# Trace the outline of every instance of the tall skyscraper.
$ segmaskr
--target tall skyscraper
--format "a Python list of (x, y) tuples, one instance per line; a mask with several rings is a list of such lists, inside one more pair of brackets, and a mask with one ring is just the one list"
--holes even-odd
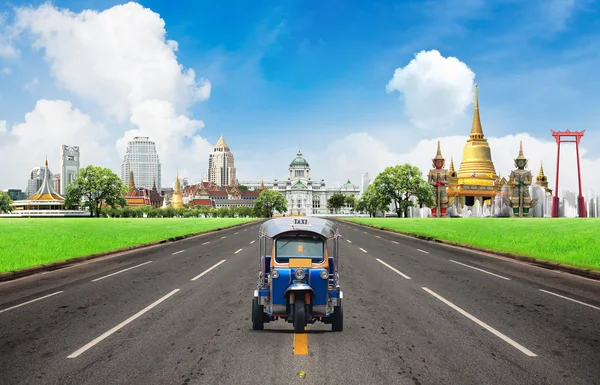
[(151, 189), (156, 182), (156, 188), (160, 190), (161, 186), (161, 166), (154, 142), (149, 140), (149, 137), (135, 137), (133, 140), (129, 141), (121, 168), (121, 178), (125, 185), (129, 185), (129, 179), (130, 171), (133, 171), (136, 187), (141, 187)]
[(366, 190), (371, 181), (369, 177), (368, 171), (367, 173), (362, 174), (361, 196)]
[(223, 137), (221, 136), (214, 149), (214, 152), (209, 156), (208, 177), (208, 181), (220, 186), (234, 185), (236, 182), (236, 170), (234, 166), (234, 157)]
[(59, 194), (66, 196), (66, 187), (71, 183), (72, 183), (80, 167), (80, 152), (78, 146), (69, 146), (64, 144), (61, 146), (60, 159), (61, 172), (60, 175), (60, 189), (58, 190)]
[[(45, 178), (46, 167), (36, 167), (30, 170), (28, 181), (26, 193), (27, 197), (33, 196), (40, 188)], [(48, 168), (49, 177), (48, 179), (52, 180), (52, 176), (53, 176), (52, 172)]]

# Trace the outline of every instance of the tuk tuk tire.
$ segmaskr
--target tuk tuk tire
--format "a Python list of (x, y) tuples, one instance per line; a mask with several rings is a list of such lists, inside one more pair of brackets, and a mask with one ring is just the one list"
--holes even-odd
[(252, 303), (252, 322), (253, 330), (264, 330), (264, 313), (263, 309), (264, 307), (263, 305), (259, 305), (257, 297), (254, 297)]
[(306, 308), (304, 299), (304, 295), (297, 295), (295, 299), (294, 314), (294, 321), (293, 319), (294, 331), (296, 333), (304, 333), (306, 324)]
[(343, 331), (343, 308), (341, 304), (339, 306), (335, 306), (334, 309), (334, 313), (332, 319), (332, 331)]

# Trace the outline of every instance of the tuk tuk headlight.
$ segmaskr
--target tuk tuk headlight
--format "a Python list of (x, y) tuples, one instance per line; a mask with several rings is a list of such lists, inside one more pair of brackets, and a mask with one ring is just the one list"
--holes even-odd
[(320, 277), (325, 280), (326, 279), (328, 279), (329, 275), (327, 270), (322, 270), (320, 273)]
[(306, 270), (305, 270), (301, 268), (295, 270), (294, 274), (296, 278), (296, 279), (301, 280), (305, 278), (306, 276)]
[(280, 275), (278, 270), (273, 270), (271, 273), (272, 280), (273, 279), (275, 279), (279, 277), (279, 275)]

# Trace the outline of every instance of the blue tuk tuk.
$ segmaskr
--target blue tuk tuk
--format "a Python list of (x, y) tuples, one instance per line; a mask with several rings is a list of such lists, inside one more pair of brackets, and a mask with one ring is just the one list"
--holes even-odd
[(259, 231), (260, 270), (252, 304), (252, 324), (254, 330), (263, 330), (266, 323), (280, 319), (293, 324), (294, 332), (303, 333), (308, 323), (313, 324), (318, 321), (332, 325), (332, 331), (343, 331), (343, 310), (342, 305), (343, 293), (340, 289), (338, 256), (339, 244), (339, 230), (333, 222), (321, 218), (305, 217), (282, 217), (269, 220), (263, 223)]

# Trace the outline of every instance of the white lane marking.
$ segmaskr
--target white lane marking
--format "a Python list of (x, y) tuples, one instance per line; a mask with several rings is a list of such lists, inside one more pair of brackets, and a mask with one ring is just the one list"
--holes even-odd
[(345, 240), (349, 243), (353, 243), (348, 239)]
[(205, 242), (201, 245), (205, 245), (210, 243), (210, 241), (206, 241), (208, 242)]
[(256, 240), (254, 240), (249, 243), (252, 244), (256, 242)]
[(247, 231), (247, 229), (242, 230), (245, 231)]
[(355, 231), (358, 231), (358, 229), (354, 228)]
[(225, 236), (221, 237), (221, 239), (223, 239), (227, 237), (228, 236)]
[(381, 237), (377, 235), (374, 237), (381, 239)]
[(516, 342), (510, 338), (506, 336), (484, 322), (473, 316), (436, 293), (425, 287), (421, 288), (426, 291), (455, 310), (489, 331), (495, 335), (519, 350), (528, 356), (532, 357), (536, 357), (537, 355), (531, 351)]
[(587, 306), (594, 309), (599, 310), (600, 310), (600, 307), (595, 307), (597, 306), (592, 305), (564, 296), (542, 289), (538, 289), (541, 291), (558, 297), (569, 300), (582, 305)]
[(365, 231), (363, 231), (364, 234), (369, 234)]
[(358, 248), (365, 253), (366, 253), (368, 252), (364, 249), (362, 248)]
[(225, 262), (226, 261), (225, 259), (219, 262), (214, 265), (197, 276), (191, 279), (193, 281), (198, 279), (203, 276), (209, 272), (213, 269), (217, 267), (221, 264)]
[(417, 248), (416, 250), (423, 253), (429, 254), (429, 252), (427, 251), (422, 250)]
[(153, 261), (149, 261), (138, 265), (121, 270), (102, 277), (92, 280), (91, 282), (95, 282), (118, 274), (135, 268), (151, 263)]
[(13, 309), (32, 303), (61, 293), (64, 291), (59, 291), (54, 293), (43, 296), (39, 298), (28, 301), (21, 304), (17, 305), (1, 310), (0, 309), (0, 313), (6, 312)]
[(171, 255), (174, 255), (187, 251), (185, 250), (181, 250), (179, 251), (175, 252)]
[(241, 248), (235, 252), (234, 253), (234, 254), (238, 254), (241, 250), (242, 252), (242, 248)]
[(240, 232), (235, 232), (234, 235), (238, 234)]
[(449, 261), (458, 264), (486, 273), (506, 280), (510, 280), (512, 279), (502, 276), (498, 275), (482, 269), (475, 267), (459, 262), (452, 260)]
[(399, 242), (395, 241), (392, 240), (391, 242), (395, 244), (399, 244)]
[(103, 334), (82, 347), (67, 357), (68, 358), (75, 358), (101, 341), (117, 331), (134, 320), (139, 317), (171, 296), (181, 289), (176, 289), (171, 292), (158, 300), (119, 324)]
[(381, 260), (382, 259), (377, 258), (376, 260), (392, 270), (393, 271), (400, 275), (406, 279), (411, 279), (411, 278), (393, 267)]

